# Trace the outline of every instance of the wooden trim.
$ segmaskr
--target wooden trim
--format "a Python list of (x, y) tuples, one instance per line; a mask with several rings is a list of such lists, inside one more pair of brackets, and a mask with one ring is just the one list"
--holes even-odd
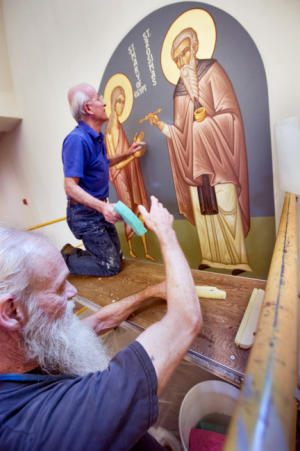
[(296, 198), (294, 194), (286, 193), (281, 219), (270, 268), (264, 301), (261, 313), (257, 332), (246, 370), (246, 377), (242, 387), (240, 396), (230, 426), (224, 449), (225, 451), (242, 450), (285, 450), (294, 449), (295, 439), (296, 405), (294, 398), (294, 393), (297, 386), (297, 361), (298, 357), (297, 342), (298, 315), (297, 276), (297, 241), (296, 218)]

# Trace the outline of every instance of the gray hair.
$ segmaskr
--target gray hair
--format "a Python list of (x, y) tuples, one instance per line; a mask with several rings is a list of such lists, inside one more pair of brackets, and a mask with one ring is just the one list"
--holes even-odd
[(39, 253), (42, 247), (42, 244), (47, 242), (46, 239), (39, 235), (33, 233), (0, 226), (0, 294), (10, 293), (16, 297), (16, 300), (21, 300), (29, 295), (28, 291), (32, 277), (34, 273), (34, 269), (32, 264), (33, 256)]
[(171, 50), (171, 54), (172, 58), (173, 58), (175, 50), (184, 39), (189, 39), (191, 43), (191, 47), (194, 51), (195, 54), (197, 52), (199, 43), (197, 34), (193, 28), (189, 27), (182, 30), (175, 38), (173, 42)]
[(87, 93), (81, 90), (77, 90), (72, 97), (70, 104), (70, 108), (72, 115), (77, 122), (78, 122), (84, 119), (85, 115), (84, 106), (87, 102), (89, 102), (90, 98)]

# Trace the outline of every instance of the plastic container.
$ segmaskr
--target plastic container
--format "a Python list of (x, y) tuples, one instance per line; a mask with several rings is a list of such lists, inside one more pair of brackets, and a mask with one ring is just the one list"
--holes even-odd
[(195, 385), (186, 394), (182, 402), (179, 413), (179, 428), (180, 436), (183, 448), (185, 451), (189, 451), (189, 440), (191, 429), (195, 427), (199, 422), (205, 418), (209, 417), (212, 423), (215, 414), (215, 422), (220, 422), (222, 418), (229, 417), (231, 418), (240, 392), (237, 388), (225, 382), (216, 380), (208, 380)]

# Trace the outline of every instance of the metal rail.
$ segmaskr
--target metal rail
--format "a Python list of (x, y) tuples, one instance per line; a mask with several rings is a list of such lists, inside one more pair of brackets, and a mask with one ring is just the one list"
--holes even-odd
[(225, 451), (250, 451), (286, 450), (295, 449), (296, 403), (294, 399), (294, 395), (297, 384), (297, 330), (298, 326), (297, 265), (296, 195), (286, 193), (281, 219), (269, 272), (264, 300), (255, 341), (248, 361), (245, 380), (242, 387), (241, 392), (230, 426), (224, 448)]

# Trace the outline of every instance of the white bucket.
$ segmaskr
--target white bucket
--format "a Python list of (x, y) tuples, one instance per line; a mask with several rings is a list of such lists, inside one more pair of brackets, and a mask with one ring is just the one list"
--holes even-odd
[(195, 427), (202, 419), (208, 415), (216, 413), (228, 416), (232, 416), (239, 393), (238, 389), (225, 382), (216, 380), (208, 380), (197, 384), (190, 389), (185, 396), (180, 407), (179, 418), (179, 428), (180, 436), (184, 450), (189, 451), (189, 440), (191, 429)]

